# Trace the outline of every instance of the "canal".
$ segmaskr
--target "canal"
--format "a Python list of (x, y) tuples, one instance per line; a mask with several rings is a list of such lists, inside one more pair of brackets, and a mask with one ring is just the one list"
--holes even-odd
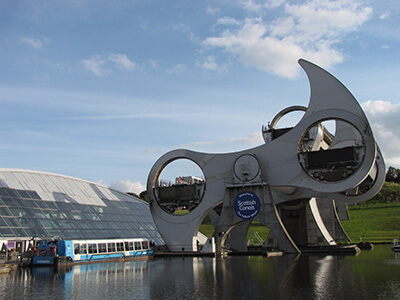
[(8, 275), (0, 275), (0, 299), (158, 299), (329, 299), (400, 299), (400, 257), (391, 250), (391, 245), (376, 245), (373, 250), (364, 250), (358, 255), (345, 256), (341, 255), (303, 255), (299, 256), (287, 255), (279, 257), (245, 256), (234, 256), (213, 258), (209, 257), (176, 257), (158, 258), (148, 261), (121, 262), (78, 265), (57, 270), (45, 267), (14, 270)]

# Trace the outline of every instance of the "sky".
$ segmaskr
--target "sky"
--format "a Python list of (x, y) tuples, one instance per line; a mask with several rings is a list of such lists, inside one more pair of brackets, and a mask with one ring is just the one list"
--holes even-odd
[[(121, 0), (115, 1), (95, 0), (38, 0), (34, 1), (0, 0), (0, 167), (42, 171), (70, 176), (103, 184), (122, 191), (138, 193), (144, 190), (150, 169), (159, 157), (169, 151), (181, 148), (210, 153), (224, 153), (248, 149), (263, 144), (261, 130), (280, 110), (293, 105), (309, 105), (309, 82), (297, 62), (302, 57), (328, 70), (348, 88), (363, 107), (388, 166), (400, 168), (400, 100), (399, 88), (400, 68), (400, 2), (396, 0), (337, 0), (286, 1), (282, 0), (207, 0), (201, 1)], [(282, 119), (277, 127), (293, 126), (301, 116), (294, 113)], [(178, 161), (176, 168), (192, 168)]]

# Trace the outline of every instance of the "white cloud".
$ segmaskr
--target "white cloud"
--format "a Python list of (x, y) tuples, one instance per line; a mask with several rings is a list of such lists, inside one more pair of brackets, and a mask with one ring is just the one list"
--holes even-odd
[(370, 100), (367, 101), (361, 104), (364, 110), (367, 114), (374, 115), (383, 115), (397, 112), (399, 108), (399, 104), (393, 104), (387, 101), (379, 100), (374, 101)]
[(239, 21), (231, 17), (225, 16), (226, 17), (219, 18), (217, 21), (217, 25), (239, 25), (240, 23)]
[(380, 19), (383, 20), (387, 19), (391, 14), (389, 11), (387, 11), (385, 12), (380, 15)]
[[(247, 11), (255, 13), (262, 13), (266, 9), (273, 9), (278, 7), (285, 3), (285, 0), (274, 0), (262, 1), (246, 0), (241, 2), (243, 6), (243, 8)], [(262, 3), (257, 3), (260, 2)]]
[(136, 68), (136, 64), (130, 60), (128, 58), (125, 54), (119, 54), (111, 53), (108, 58), (109, 60), (113, 62), (118, 69), (133, 70), (137, 69)]
[(33, 47), (34, 48), (38, 49), (42, 48), (42, 41), (39, 39), (37, 39), (25, 37), (20, 39), (22, 40), (21, 41)]
[(286, 0), (270, 0), (266, 2), (265, 5), (266, 8), (274, 8), (278, 7), (286, 2), (284, 1)]
[(86, 69), (98, 76), (103, 76), (107, 75), (111, 73), (111, 70), (104, 68), (105, 63), (108, 61), (101, 56), (99, 55), (92, 55), (90, 58), (85, 60), (81, 60), (82, 63), (85, 69)]
[(143, 190), (144, 192), (145, 188), (140, 182), (132, 182), (129, 180), (121, 180), (123, 181), (114, 182), (110, 184), (110, 188), (123, 192), (127, 193), (129, 192), (134, 193), (137, 195), (139, 195)]
[(151, 68), (156, 68), (160, 66), (159, 63), (159, 61), (155, 59), (150, 59), (149, 62)]
[(184, 24), (180, 23), (179, 24), (175, 24), (173, 27), (173, 29), (178, 31), (188, 36), (189, 40), (197, 44), (201, 43), (201, 42), (198, 37), (197, 38), (193, 32), (192, 32), (190, 27)]
[(93, 73), (98, 76), (102, 76), (109, 75), (112, 71), (112, 69), (117, 69), (121, 70), (132, 71), (136, 69), (137, 65), (133, 62), (124, 54), (115, 53), (111, 53), (107, 56), (101, 55), (96, 55), (98, 54), (93, 55), (88, 59), (81, 60), (81, 62), (85, 68)]
[(260, 12), (260, 10), (264, 7), (260, 4), (259, 4), (252, 0), (247, 0), (242, 2), (244, 9), (251, 12)]
[(184, 64), (179, 64), (165, 71), (168, 73), (171, 74), (188, 73), (189, 72), (189, 68)]
[[(343, 61), (343, 55), (334, 46), (339, 42), (350, 32), (354, 31), (371, 17), (372, 9), (368, 7), (362, 7), (358, 1), (349, 1), (339, 0), (335, 1), (321, 0), (311, 0), (299, 5), (285, 4), (281, 12), (276, 15), (282, 16), (271, 21), (268, 17), (265, 21), (262, 17), (249, 17), (244, 20), (241, 27), (236, 30), (227, 29), (219, 35), (206, 38), (202, 44), (208, 47), (221, 48), (236, 57), (245, 65), (258, 68), (273, 74), (289, 78), (294, 78), (300, 74), (297, 62), (299, 58), (304, 58), (312, 61), (326, 68)], [(259, 12), (267, 8), (252, 1), (247, 1), (245, 5), (246, 9)], [(278, 6), (282, 2), (273, 2)]]
[(198, 142), (194, 142), (185, 144), (181, 144), (179, 147), (179, 148), (188, 149), (193, 149), (205, 147), (211, 146), (215, 144), (215, 142), (213, 141), (200, 141)]
[(203, 62), (198, 64), (198, 65), (204, 69), (213, 71), (217, 71), (219, 69), (218, 65), (215, 60), (216, 59), (215, 56), (207, 56)]
[(383, 154), (385, 161), (387, 167), (392, 166), (398, 168), (400, 167), (400, 154), (398, 150), (400, 147), (400, 133), (398, 129), (400, 126), (400, 104), (393, 104), (387, 101), (379, 100), (369, 100), (361, 104), (368, 118), (374, 133), (377, 142)]
[(153, 148), (149, 148), (145, 150), (145, 153), (157, 153), (160, 151), (156, 148), (152, 147)]
[(264, 141), (261, 132), (257, 131), (255, 132), (250, 134), (244, 137), (234, 138), (229, 139), (229, 142), (232, 143), (236, 143), (244, 145), (251, 145), (249, 146), (255, 145), (259, 145), (264, 143)]
[(220, 9), (218, 8), (213, 7), (209, 6), (206, 9), (206, 13), (210, 15), (214, 15), (220, 12)]

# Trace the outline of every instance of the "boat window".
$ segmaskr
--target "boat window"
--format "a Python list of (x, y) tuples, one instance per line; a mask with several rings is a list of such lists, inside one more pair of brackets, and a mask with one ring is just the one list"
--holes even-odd
[(99, 243), (98, 246), (98, 252), (101, 253), (106, 253), (107, 251), (106, 243)]
[(88, 252), (89, 254), (93, 253), (97, 253), (97, 244), (88, 244)]
[(87, 245), (85, 244), (80, 244), (80, 252), (78, 253), (83, 254), (87, 254)]
[(115, 252), (116, 249), (115, 244), (116, 243), (109, 243), (107, 244), (108, 252)]
[(140, 242), (135, 242), (135, 250), (141, 250), (142, 249), (141, 244)]
[(126, 251), (130, 251), (134, 250), (134, 246), (133, 242), (125, 242), (125, 249)]
[(124, 251), (124, 243), (122, 242), (118, 242), (116, 243), (117, 251)]
[(147, 241), (143, 241), (142, 244), (143, 249), (148, 249), (148, 242)]
[(78, 244), (74, 244), (74, 254), (79, 254), (80, 252), (80, 245)]

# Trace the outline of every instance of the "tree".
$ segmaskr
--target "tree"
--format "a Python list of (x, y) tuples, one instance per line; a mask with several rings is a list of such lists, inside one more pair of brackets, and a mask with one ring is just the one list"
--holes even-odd
[(389, 182), (393, 182), (400, 183), (400, 169), (395, 168), (390, 166), (386, 174), (386, 181)]
[(148, 190), (145, 190), (141, 192), (139, 196), (140, 198), (141, 199), (147, 202), (148, 202), (147, 191)]
[(127, 194), (133, 196), (137, 198), (138, 198), (140, 197), (136, 194), (132, 192), (127, 192)]
[(126, 193), (128, 194), (135, 197), (145, 201), (148, 202), (147, 193), (146, 189), (145, 191), (143, 191), (138, 195), (134, 193), (130, 192)]

